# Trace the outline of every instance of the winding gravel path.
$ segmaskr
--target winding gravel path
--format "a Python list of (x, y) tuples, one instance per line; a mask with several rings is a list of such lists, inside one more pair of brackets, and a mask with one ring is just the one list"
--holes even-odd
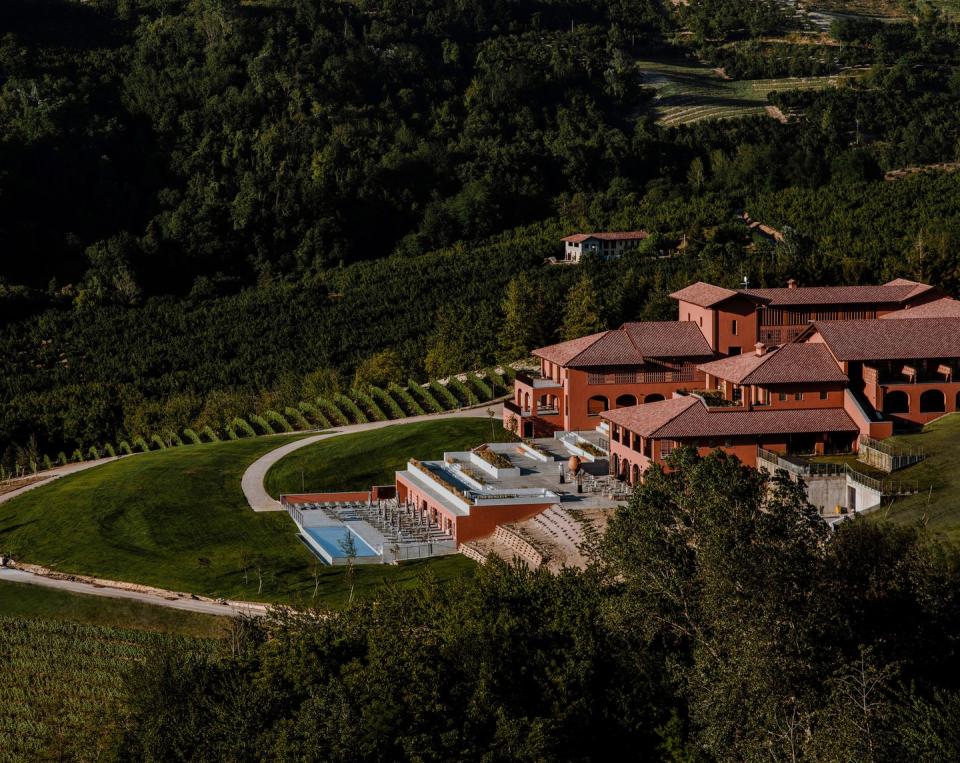
[(502, 421), (502, 402), (492, 402), (478, 406), (445, 413), (424, 415), (386, 421), (351, 425), (317, 435), (304, 438), (280, 447), (266, 454), (249, 466), (242, 477), (241, 485), (249, 506), (256, 512), (282, 511), (281, 503), (270, 496), (264, 486), (264, 479), (270, 468), (281, 459), (293, 452), (323, 440), (342, 435), (379, 429), (395, 425), (434, 420), (458, 418), (486, 418), (488, 410), (493, 409), (495, 420)]
[[(7, 582), (51, 588), (79, 594), (130, 600), (151, 605), (221, 616), (260, 616), (266, 613), (268, 607), (262, 604), (230, 601), (221, 603), (209, 599), (195, 598), (187, 594), (157, 591), (151, 592), (134, 590), (61, 577), (49, 577), (24, 570), (9, 568), (0, 568), (0, 582)], [(126, 585), (117, 582), (117, 586)]]

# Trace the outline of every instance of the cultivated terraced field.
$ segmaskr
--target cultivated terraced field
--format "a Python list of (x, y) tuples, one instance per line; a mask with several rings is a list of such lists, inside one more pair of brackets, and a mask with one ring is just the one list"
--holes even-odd
[(735, 81), (724, 79), (714, 70), (686, 62), (660, 62), (648, 61), (638, 63), (646, 86), (656, 88), (657, 94), (653, 107), (659, 123), (666, 126), (677, 126), (710, 119), (727, 119), (767, 114), (769, 92), (780, 90), (819, 89), (836, 86), (847, 75)]
[(108, 758), (125, 714), (126, 689), (124, 675), (143, 661), (150, 650), (170, 638), (166, 635), (141, 631), (90, 626), (54, 621), (28, 620), (0, 617), (0, 675), (4, 681), (0, 703), (0, 763), (45, 760), (94, 760)]

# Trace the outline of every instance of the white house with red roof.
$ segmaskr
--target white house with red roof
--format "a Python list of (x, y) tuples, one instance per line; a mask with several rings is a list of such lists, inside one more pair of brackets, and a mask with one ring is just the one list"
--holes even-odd
[(564, 246), (564, 253), (561, 262), (569, 264), (578, 264), (584, 254), (592, 254), (607, 259), (618, 257), (629, 249), (634, 248), (650, 235), (645, 231), (632, 231), (579, 233), (568, 236), (561, 239)]

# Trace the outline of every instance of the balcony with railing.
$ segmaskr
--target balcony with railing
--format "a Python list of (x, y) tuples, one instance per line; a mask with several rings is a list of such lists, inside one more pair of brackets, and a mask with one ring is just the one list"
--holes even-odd
[(759, 329), (759, 342), (770, 347), (787, 344), (793, 341), (804, 331), (808, 328), (808, 324), (801, 325), (761, 325)]
[(692, 364), (686, 364), (673, 368), (643, 369), (624, 371), (600, 372), (588, 373), (587, 381), (589, 385), (609, 385), (654, 384), (705, 381), (705, 375)]
[(558, 389), (562, 387), (562, 383), (552, 378), (543, 376), (541, 373), (534, 371), (521, 371), (516, 374), (516, 384), (538, 390), (545, 389)]

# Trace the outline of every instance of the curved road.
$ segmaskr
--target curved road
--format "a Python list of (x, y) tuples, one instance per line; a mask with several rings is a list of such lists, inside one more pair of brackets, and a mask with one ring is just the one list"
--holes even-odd
[(282, 511), (280, 502), (272, 498), (267, 492), (264, 486), (264, 478), (271, 467), (280, 460), (291, 453), (320, 441), (341, 435), (373, 430), (396, 425), (423, 421), (456, 418), (486, 418), (488, 410), (494, 410), (494, 420), (502, 421), (502, 402), (492, 402), (474, 407), (450, 412), (409, 417), (398, 419), (345, 426), (332, 431), (298, 440), (271, 451), (250, 465), (243, 475), (241, 485), (249, 506), (256, 512)]

